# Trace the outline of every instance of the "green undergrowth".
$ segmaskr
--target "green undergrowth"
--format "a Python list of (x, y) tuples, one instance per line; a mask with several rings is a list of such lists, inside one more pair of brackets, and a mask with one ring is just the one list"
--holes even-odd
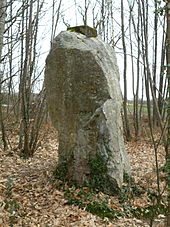
[[(123, 186), (121, 195), (119, 197), (119, 201), (122, 205), (124, 211), (128, 216), (128, 214), (136, 218), (141, 219), (145, 219), (153, 221), (158, 215), (162, 214), (166, 216), (167, 210), (167, 201), (163, 199), (159, 199), (156, 193), (150, 190), (147, 190), (147, 191), (140, 187), (139, 185), (134, 184), (130, 187)], [(136, 207), (133, 205), (133, 201), (134, 201), (136, 197), (140, 197), (142, 196), (147, 196), (148, 202), (148, 203), (146, 206), (142, 207)], [(147, 195), (143, 195), (143, 194), (147, 192)]]
[(92, 188), (88, 186), (73, 186), (71, 187), (60, 181), (58, 185), (64, 192), (64, 196), (66, 200), (66, 205), (74, 205), (93, 214), (98, 216), (103, 219), (107, 218), (111, 221), (119, 217), (134, 217), (140, 219), (144, 219), (152, 221), (160, 214), (166, 215), (167, 210), (167, 206), (166, 201), (160, 200), (157, 203), (158, 198), (156, 193), (150, 190), (147, 190), (148, 205), (144, 207), (138, 208), (140, 207), (134, 207), (133, 202), (135, 198), (143, 196), (146, 194), (146, 189), (142, 188), (140, 185), (136, 184), (132, 178), (125, 175), (124, 180), (125, 182), (118, 195), (113, 197), (118, 198), (121, 209), (115, 209), (115, 207), (110, 201), (110, 196), (106, 194), (102, 193), (97, 189)]
[[(139, 185), (134, 182), (133, 178), (129, 177), (125, 174), (124, 179), (125, 183), (122, 188), (121, 190), (121, 194), (119, 196), (119, 201), (122, 205), (124, 211), (127, 215), (129, 214), (134, 217), (140, 219), (144, 219), (149, 220), (151, 224), (157, 216), (161, 214), (165, 215), (166, 217), (167, 211), (167, 200), (160, 198), (156, 192), (150, 189), (147, 189), (147, 190), (143, 188)], [(134, 207), (133, 202), (134, 201), (136, 197), (140, 197), (142, 196), (147, 196), (148, 202), (147, 206), (141, 207)]]
[(95, 189), (96, 188), (100, 191), (101, 191), (107, 194), (114, 195), (118, 194), (119, 193), (119, 189), (115, 181), (114, 183), (112, 178), (111, 180), (108, 174), (108, 171), (107, 166), (105, 162), (101, 156), (102, 155), (96, 154), (96, 157), (90, 160), (89, 163), (90, 171), (91, 169), (89, 184), (91, 187)]
[(131, 213), (134, 217), (142, 219), (143, 217), (143, 219), (154, 220), (157, 216), (161, 214), (166, 215), (167, 211), (167, 206), (166, 208), (165, 204), (159, 204), (154, 205), (149, 205), (142, 208), (139, 208), (131, 209)]
[(7, 179), (6, 186), (4, 192), (6, 196), (6, 198), (0, 203), (0, 207), (3, 207), (9, 215), (8, 214), (9, 222), (9, 226), (12, 227), (17, 223), (19, 217), (21, 217), (25, 216), (25, 214), (21, 209), (20, 204), (14, 199), (13, 198), (13, 190), (15, 186), (13, 179), (13, 176), (9, 176)]
[(101, 218), (107, 218), (112, 220), (119, 216), (123, 216), (123, 214), (122, 212), (112, 208), (109, 204), (109, 200), (107, 195), (103, 195), (101, 198), (99, 195), (100, 194), (91, 189), (84, 187), (77, 190), (71, 189), (69, 189), (67, 190), (64, 195), (67, 201), (66, 204), (69, 205), (75, 205), (82, 209), (83, 209), (91, 213), (100, 217)]
[[(158, 193), (150, 189), (146, 189), (135, 183), (134, 179), (127, 174), (124, 174), (124, 183), (121, 189), (120, 189), (115, 192), (115, 185), (111, 185), (109, 180), (105, 174), (107, 171), (107, 167), (100, 156), (96, 156), (96, 158), (91, 160), (89, 164), (91, 171), (92, 175), (90, 177), (91, 180), (85, 185), (78, 185), (73, 182), (69, 183), (63, 179), (67, 174), (68, 169), (68, 165), (61, 166), (56, 170), (55, 175), (58, 180), (56, 183), (57, 188), (64, 191), (64, 196), (66, 200), (66, 204), (70, 205), (74, 205), (89, 212), (102, 218), (108, 218), (110, 221), (120, 216), (133, 217), (140, 219), (146, 219), (152, 222), (160, 213), (166, 216), (167, 210), (167, 200), (165, 201), (156, 194)], [(137, 197), (141, 197), (146, 196), (149, 202), (143, 207), (138, 207), (134, 206), (134, 202)], [(111, 197), (109, 193), (111, 190), (114, 192), (111, 196), (115, 195), (115, 198), (118, 198), (121, 209), (115, 209), (114, 205), (109, 202)], [(163, 167), (166, 169), (167, 166)], [(166, 172), (167, 170), (162, 170)]]
[[(90, 172), (88, 180), (84, 184), (83, 186), (87, 186), (88, 184), (88, 187), (111, 195), (118, 194), (120, 191), (115, 181), (114, 183), (112, 178), (111, 180), (110, 177), (108, 175), (108, 171), (106, 163), (101, 156), (102, 155), (96, 154), (96, 157), (93, 158), (89, 160), (89, 164)], [(54, 170), (54, 175), (55, 179), (57, 179), (64, 183), (66, 183), (72, 186), (73, 185), (77, 187), (78, 186), (77, 183), (72, 180), (69, 175), (69, 170), (71, 166), (72, 160), (75, 158), (71, 156), (69, 158), (65, 158), (65, 161), (63, 158), (63, 162), (57, 165), (55, 172)]]

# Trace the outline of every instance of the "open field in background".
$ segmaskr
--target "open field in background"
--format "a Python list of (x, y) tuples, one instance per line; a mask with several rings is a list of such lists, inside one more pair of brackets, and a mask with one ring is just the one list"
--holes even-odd
[[(139, 110), (141, 110), (141, 116), (147, 116), (148, 112), (147, 111), (147, 104), (145, 103), (140, 104), (140, 102), (138, 106)], [(133, 102), (134, 101), (128, 101), (127, 110), (128, 108), (128, 113), (129, 115), (133, 115), (134, 106), (132, 105), (134, 105)], [(153, 108), (151, 105), (151, 110), (152, 112)]]
[[(18, 97), (18, 93), (14, 94), (13, 93), (10, 97), (8, 94), (4, 93), (3, 95), (2, 93), (2, 108), (3, 106), (4, 110), (7, 110), (8, 107), (12, 109), (15, 107), (15, 109), (17, 109)], [(141, 103), (140, 104), (140, 100), (138, 105), (139, 111), (141, 108), (141, 115), (143, 116), (147, 116), (147, 105), (146, 101), (144, 101)], [(129, 115), (133, 115), (133, 108), (134, 110), (133, 104), (133, 100), (128, 100), (127, 108), (128, 112)], [(31, 102), (34, 103), (37, 98), (37, 94), (32, 94), (31, 97)], [(152, 106), (151, 104), (151, 106), (151, 113), (153, 109)]]

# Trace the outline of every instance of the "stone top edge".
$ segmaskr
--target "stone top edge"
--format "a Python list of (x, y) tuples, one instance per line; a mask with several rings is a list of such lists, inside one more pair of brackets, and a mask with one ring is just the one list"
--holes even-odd
[(84, 35), (89, 38), (92, 37), (97, 37), (97, 31), (96, 29), (86, 25), (81, 25), (83, 26), (79, 26), (71, 27), (67, 28), (67, 31), (79, 33)]

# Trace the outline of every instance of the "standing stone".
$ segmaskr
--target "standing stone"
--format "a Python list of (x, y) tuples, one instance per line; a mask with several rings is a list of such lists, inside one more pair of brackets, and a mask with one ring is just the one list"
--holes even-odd
[(122, 97), (119, 82), (119, 74), (115, 54), (113, 48), (106, 44), (98, 37), (89, 37), (71, 30), (62, 32), (56, 37), (46, 61), (45, 80), (47, 96), (49, 111), (53, 124), (58, 131), (59, 137), (59, 159), (56, 173), (58, 177), (66, 180), (75, 182), (79, 184), (89, 184), (107, 193), (113, 193), (122, 185), (124, 172), (130, 174), (130, 167), (128, 157), (124, 147), (123, 131), (121, 115)]

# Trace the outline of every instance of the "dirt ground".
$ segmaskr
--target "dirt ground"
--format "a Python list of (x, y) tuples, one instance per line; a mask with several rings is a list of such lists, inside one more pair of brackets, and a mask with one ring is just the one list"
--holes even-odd
[[(54, 129), (50, 128), (46, 130), (46, 134), (33, 158), (26, 160), (22, 159), (14, 152), (9, 149), (5, 153), (1, 148), (0, 153), (0, 227), (6, 227), (10, 226), (19, 227), (82, 227), (86, 226), (89, 227), (101, 226), (114, 227), (132, 227), (136, 226), (139, 227), (143, 226), (147, 227), (150, 225), (147, 221), (132, 217), (120, 217), (110, 222), (107, 218), (102, 219), (75, 206), (71, 205), (66, 205), (66, 201), (63, 191), (56, 188), (56, 186), (52, 180), (57, 161), (57, 149), (58, 145), (57, 136)], [(131, 141), (126, 144), (126, 149), (129, 154), (132, 170), (132, 175), (135, 179), (135, 183), (139, 184), (144, 189), (156, 190), (157, 187), (155, 165), (155, 160), (154, 151), (150, 142), (146, 140), (142, 140), (138, 141)], [(133, 202), (134, 207), (142, 207), (148, 204), (148, 198), (145, 193), (140, 196), (135, 198)], [(163, 166), (165, 162), (165, 156), (163, 147), (161, 145), (158, 150), (158, 157), (159, 167)], [(155, 220), (153, 226), (158, 227), (164, 226), (164, 215), (159, 215)], [(113, 207), (122, 210), (121, 205), (116, 197), (110, 197), (110, 202)], [(161, 181), (160, 187), (162, 192), (164, 192), (166, 187), (165, 182)], [(13, 147), (16, 142), (16, 137), (14, 134), (11, 139)], [(165, 178), (162, 172), (161, 178)]]

